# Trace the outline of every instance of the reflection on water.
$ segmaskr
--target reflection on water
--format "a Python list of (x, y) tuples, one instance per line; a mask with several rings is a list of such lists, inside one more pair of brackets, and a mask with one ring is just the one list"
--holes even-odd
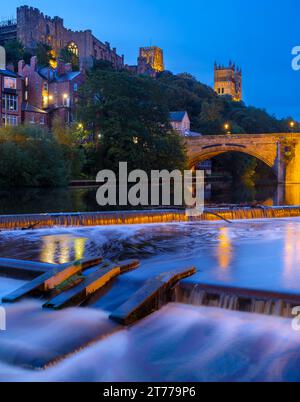
[(40, 261), (47, 263), (56, 263), (63, 264), (75, 260), (81, 260), (84, 256), (85, 246), (87, 239), (83, 237), (75, 237), (71, 235), (65, 234), (60, 235), (51, 235), (42, 237), (42, 241), (43, 243), (40, 256)]
[(142, 267), (125, 278), (143, 281), (159, 272), (168, 271), (170, 266), (181, 267), (195, 266), (200, 272), (186, 281), (221, 283), (266, 290), (275, 290), (300, 291), (300, 218), (253, 221), (236, 221), (230, 225), (220, 222), (208, 222), (171, 224), (119, 226), (79, 228), (58, 228), (29, 231), (0, 232), (0, 257), (39, 260), (50, 263), (68, 261), (83, 258), (93, 258), (100, 255), (109, 260), (113, 261), (137, 258), (141, 260)]
[[(4, 257), (40, 260), (51, 262), (65, 262), (71, 259), (101, 255), (110, 260), (133, 258), (140, 258), (141, 268), (120, 277), (103, 297), (90, 301), (88, 309), (68, 309), (61, 312), (42, 311), (40, 302), (25, 301), (8, 307), (8, 332), (1, 333), (0, 352), (0, 380), (79, 381), (184, 381), (299, 380), (300, 335), (292, 330), (290, 320), (211, 308), (203, 308), (172, 304), (127, 330), (123, 330), (108, 320), (109, 313), (120, 305), (148, 279), (176, 267), (197, 266), (198, 274), (184, 281), (188, 283), (218, 283), (264, 290), (300, 292), (300, 218), (269, 221), (236, 221), (230, 225), (223, 222), (212, 222), (79, 228), (58, 228), (29, 231), (0, 232), (0, 255)], [(0, 297), (18, 287), (21, 283), (0, 278)], [(34, 371), (31, 369), (61, 358), (67, 354), (67, 358), (43, 371)]]
[[(96, 202), (96, 194), (97, 188), (70, 188), (62, 189), (58, 188), (56, 189), (13, 189), (0, 191), (0, 214), (54, 213), (65, 212), (87, 212), (100, 211), (105, 209), (99, 207)], [(207, 206), (225, 204), (263, 204), (268, 206), (287, 205), (300, 205), (300, 185), (274, 186), (259, 186), (255, 187), (240, 183), (235, 185), (224, 183), (213, 183), (206, 185), (205, 197)], [(120, 207), (116, 207), (113, 209), (120, 209)]]
[(231, 242), (229, 234), (229, 228), (227, 227), (221, 227), (220, 230), (219, 241), (219, 245), (217, 249), (217, 252), (220, 268), (224, 270), (228, 268), (231, 261), (232, 255), (232, 251)]

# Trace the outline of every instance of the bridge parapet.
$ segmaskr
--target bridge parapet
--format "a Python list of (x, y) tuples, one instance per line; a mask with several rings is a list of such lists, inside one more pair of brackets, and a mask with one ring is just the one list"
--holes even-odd
[[(262, 161), (274, 170), (279, 182), (300, 183), (300, 133), (279, 133), (271, 134), (250, 134), (228, 135), (212, 135), (190, 138), (186, 138), (186, 144), (190, 169), (197, 164), (221, 154), (229, 152), (238, 152), (250, 155)], [(283, 157), (284, 148), (288, 142), (294, 147), (294, 155), (292, 160), (287, 164)]]

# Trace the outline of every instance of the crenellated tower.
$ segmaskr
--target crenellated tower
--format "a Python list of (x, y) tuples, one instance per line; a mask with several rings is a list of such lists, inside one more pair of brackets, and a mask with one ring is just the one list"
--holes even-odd
[(219, 96), (223, 96), (227, 95), (231, 96), (233, 100), (238, 102), (242, 100), (242, 70), (230, 61), (228, 67), (222, 66), (215, 63), (214, 70), (214, 87), (215, 91)]

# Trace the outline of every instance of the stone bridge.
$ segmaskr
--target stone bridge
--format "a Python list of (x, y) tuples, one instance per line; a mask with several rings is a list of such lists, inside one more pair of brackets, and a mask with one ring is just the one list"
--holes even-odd
[(238, 152), (248, 154), (260, 160), (270, 167), (274, 171), (279, 183), (289, 184), (300, 183), (300, 133), (264, 134), (220, 135), (216, 135), (188, 138), (186, 139), (186, 143), (190, 168), (194, 168), (197, 164), (221, 154), (228, 152)]

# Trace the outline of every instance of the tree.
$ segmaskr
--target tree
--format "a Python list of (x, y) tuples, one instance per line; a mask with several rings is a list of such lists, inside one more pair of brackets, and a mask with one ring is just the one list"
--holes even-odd
[(36, 50), (36, 54), (38, 61), (39, 65), (43, 67), (48, 66), (49, 66), (51, 60), (53, 60), (53, 50), (51, 46), (40, 42), (40, 43), (37, 44)]
[(59, 144), (51, 133), (38, 127), (31, 127), (21, 126), (19, 127), (9, 127), (0, 129), (0, 184), (4, 186), (23, 186), (46, 187), (52, 187), (67, 186), (71, 177), (71, 171), (72, 161), (66, 157), (67, 153), (64, 147)]
[(18, 63), (20, 60), (24, 60), (27, 63), (29, 63), (31, 55), (30, 53), (25, 51), (23, 44), (19, 40), (15, 39), (6, 42), (4, 46), (6, 51), (6, 56), (8, 65), (9, 64), (13, 64), (15, 69), (17, 69)]
[(74, 71), (78, 71), (79, 69), (79, 57), (75, 54), (67, 47), (64, 48), (60, 50), (60, 59), (61, 59), (66, 63), (71, 63)]
[(79, 105), (79, 115), (86, 127), (90, 127), (96, 137), (101, 137), (99, 149), (97, 168), (108, 168), (117, 171), (119, 162), (128, 162), (130, 169), (142, 169), (148, 171), (152, 169), (167, 169), (172, 170), (176, 168), (182, 169), (185, 165), (185, 152), (181, 136), (171, 130), (169, 122), (169, 113), (162, 84), (148, 77), (138, 76), (125, 72), (115, 72), (96, 69), (90, 73), (86, 83), (81, 90), (81, 97)]

